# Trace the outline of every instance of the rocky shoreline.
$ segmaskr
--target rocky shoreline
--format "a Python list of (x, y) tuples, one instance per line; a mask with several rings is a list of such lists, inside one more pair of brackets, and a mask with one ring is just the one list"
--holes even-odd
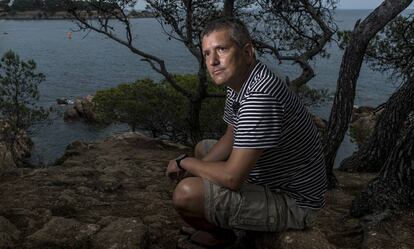
[[(71, 19), (70, 14), (66, 11), (59, 11), (52, 13), (39, 10), (33, 10), (29, 11), (19, 11), (11, 13), (4, 12), (0, 12), (0, 19), (9, 20), (60, 20)], [(152, 18), (156, 16), (152, 13), (144, 11), (140, 12), (135, 12), (129, 16), (131, 17), (129, 18)], [(98, 17), (97, 15), (93, 15), (89, 17), (89, 18), (93, 19)]]
[[(165, 167), (168, 160), (183, 152), (191, 153), (190, 148), (160, 140), (146, 137), (138, 133), (125, 133), (94, 143), (75, 142), (68, 146), (65, 154), (54, 167), (35, 169), (20, 168), (7, 171), (0, 175), (0, 248), (72, 248), (175, 248), (176, 240), (180, 237), (179, 230), (182, 223), (172, 207), (171, 198), (173, 186), (164, 175)], [(327, 196), (327, 206), (320, 212), (320, 216), (314, 228), (307, 231), (291, 231), (280, 234), (267, 234), (252, 240), (240, 240), (233, 248), (277, 248), (282, 249), (293, 248), (297, 249), (350, 248), (396, 248), (410, 248), (414, 243), (413, 232), (414, 214), (406, 213), (382, 224), (379, 228), (368, 228), (359, 220), (349, 216), (349, 208), (354, 197), (374, 175), (336, 172), (342, 186), (340, 190), (330, 191)], [(245, 241), (254, 241), (255, 246), (246, 246)]]

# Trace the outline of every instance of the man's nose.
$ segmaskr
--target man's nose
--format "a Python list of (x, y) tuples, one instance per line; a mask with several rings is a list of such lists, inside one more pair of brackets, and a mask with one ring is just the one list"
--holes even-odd
[(209, 57), (209, 62), (208, 60), (209, 65), (214, 66), (218, 65), (220, 63), (219, 60), (217, 53), (211, 53)]

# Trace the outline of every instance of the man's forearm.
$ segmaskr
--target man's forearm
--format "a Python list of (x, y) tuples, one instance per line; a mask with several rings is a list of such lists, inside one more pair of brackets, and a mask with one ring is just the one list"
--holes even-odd
[(225, 166), (226, 162), (224, 161), (220, 161), (208, 162), (204, 161), (194, 158), (187, 158), (181, 162), (181, 166), (187, 170), (192, 176), (196, 176), (204, 178), (223, 186), (230, 187), (228, 186), (231, 181), (230, 177), (232, 177), (226, 170)]
[(233, 144), (233, 130), (232, 126), (229, 125), (223, 137), (221, 137), (204, 158), (202, 158), (203, 161), (208, 162), (224, 161), (227, 160), (232, 150)]
[(186, 158), (181, 161), (181, 167), (192, 175), (204, 178), (224, 187), (235, 190), (239, 188), (247, 177), (250, 171), (262, 152), (262, 150), (252, 149), (234, 149), (227, 161), (206, 162), (192, 157)]

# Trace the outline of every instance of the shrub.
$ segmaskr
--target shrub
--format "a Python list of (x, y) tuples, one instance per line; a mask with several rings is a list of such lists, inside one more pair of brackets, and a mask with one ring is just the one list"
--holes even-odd
[(12, 155), (13, 159), (17, 165), (27, 163), (22, 161), (21, 155), (29, 152), (17, 152), (16, 148), (21, 147), (18, 143), (31, 126), (38, 122), (42, 121), (47, 118), (49, 112), (40, 107), (38, 107), (36, 103), (39, 98), (38, 86), (46, 77), (42, 74), (36, 72), (36, 64), (33, 60), (25, 61), (20, 60), (19, 56), (12, 51), (7, 51), (1, 59), (0, 66), (0, 118), (2, 125), (0, 131), (0, 142), (4, 143)]
[[(156, 83), (149, 79), (143, 79), (131, 84), (122, 84), (114, 88), (98, 91), (93, 100), (95, 105), (95, 109), (98, 119), (102, 122), (107, 123), (118, 122), (127, 123), (133, 131), (140, 129), (148, 131), (155, 137), (161, 137), (169, 139), (176, 142), (189, 143), (190, 132), (189, 121), (190, 104), (187, 99), (174, 89), (171, 85), (164, 81)], [(224, 104), (224, 98), (210, 98), (203, 101), (200, 116), (201, 129), (205, 136), (212, 137), (217, 137), (223, 133), (225, 125), (222, 119)], [(192, 90), (195, 94), (198, 80), (196, 75), (174, 75), (177, 83), (186, 88)], [(209, 87), (209, 92), (223, 93), (225, 91), (210, 84)]]

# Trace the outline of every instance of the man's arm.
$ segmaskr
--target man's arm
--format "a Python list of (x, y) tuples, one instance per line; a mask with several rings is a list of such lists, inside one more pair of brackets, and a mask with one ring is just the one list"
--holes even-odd
[[(228, 159), (232, 150), (233, 144), (234, 131), (233, 126), (229, 124), (224, 135), (216, 142), (210, 150), (201, 160), (207, 162), (213, 162), (224, 161)], [(170, 179), (175, 180), (179, 179), (181, 174), (181, 177), (184, 172), (180, 169), (178, 167), (175, 159), (169, 161), (169, 163), (167, 167), (166, 174)], [(185, 175), (190, 176), (195, 176), (188, 171)], [(198, 150), (202, 150), (201, 148)]]
[(227, 161), (207, 162), (193, 158), (186, 158), (182, 160), (180, 164), (183, 169), (187, 170), (190, 174), (204, 178), (205, 178), (221, 186), (231, 189), (236, 190), (240, 188), (245, 180), (248, 176), (251, 169), (258, 159), (262, 152), (260, 149), (233, 149), (228, 160)]
[(228, 159), (232, 150), (233, 145), (233, 141), (234, 131), (233, 126), (229, 124), (227, 128), (225, 133), (211, 149), (206, 156), (201, 159), (204, 161), (209, 162), (220, 161), (224, 161)]

